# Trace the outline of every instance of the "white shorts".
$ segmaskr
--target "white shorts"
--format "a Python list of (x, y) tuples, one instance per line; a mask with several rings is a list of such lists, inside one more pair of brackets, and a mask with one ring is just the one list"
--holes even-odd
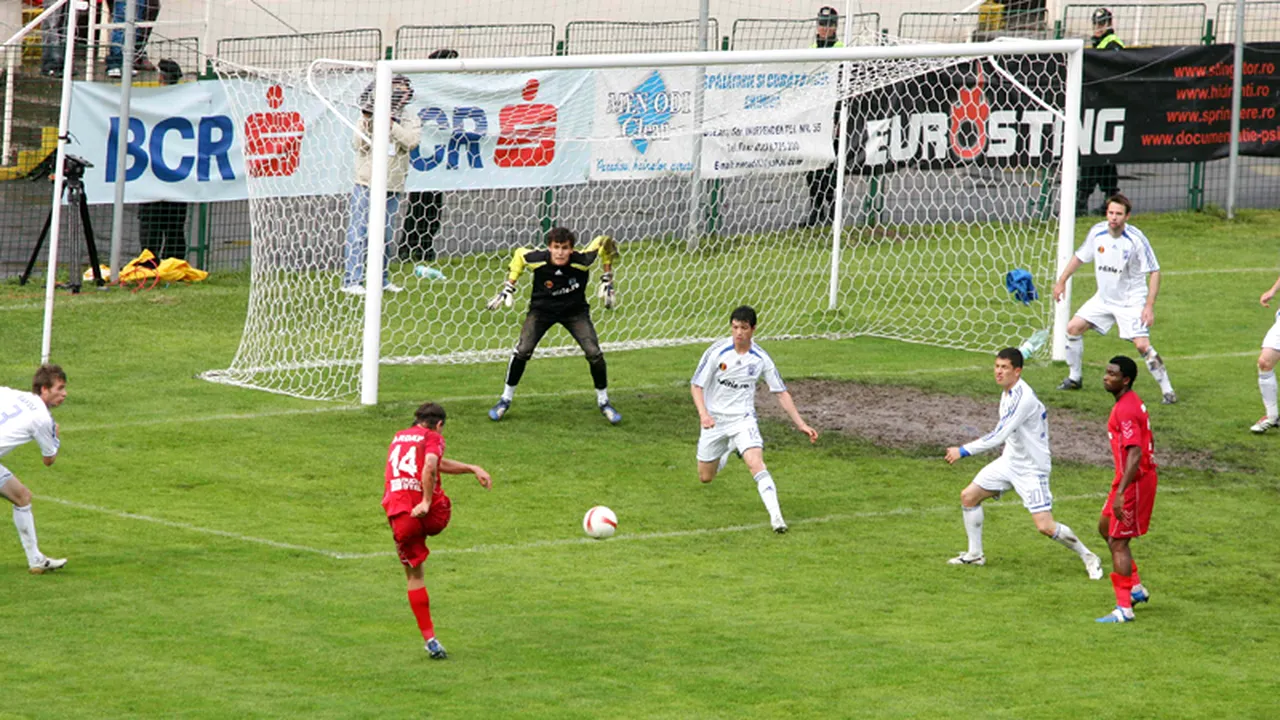
[(1089, 323), (1101, 334), (1106, 335), (1113, 325), (1117, 327), (1118, 336), (1124, 340), (1131, 340), (1137, 337), (1149, 337), (1149, 330), (1141, 321), (1142, 306), (1118, 306), (1109, 304), (1095, 295), (1091, 298), (1075, 312), (1075, 316), (1082, 318)]
[(1280, 351), (1280, 312), (1277, 316), (1277, 321), (1266, 334), (1262, 343), (1262, 348)]
[(1, 490), (9, 480), (15, 476), (10, 471), (2, 465), (0, 465), (0, 488)]
[(756, 418), (752, 415), (736, 420), (727, 422), (718, 420), (714, 427), (701, 429), (697, 450), (697, 459), (702, 462), (711, 462), (717, 460), (731, 449), (736, 449), (740, 454), (751, 448), (763, 448), (763, 443)]
[(1015, 472), (1003, 455), (985, 466), (975, 477), (973, 483), (990, 492), (1000, 493), (1013, 488), (1021, 498), (1026, 509), (1032, 513), (1049, 512), (1052, 508), (1052, 496), (1050, 491), (1048, 475), (1032, 472)]

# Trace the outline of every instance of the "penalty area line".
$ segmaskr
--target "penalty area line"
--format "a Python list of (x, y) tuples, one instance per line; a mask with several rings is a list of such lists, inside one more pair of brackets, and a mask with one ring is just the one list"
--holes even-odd
[[(365, 552), (343, 552), (283, 542), (184, 523), (151, 516), (41, 495), (36, 498), (76, 509), (103, 514), (123, 519), (150, 523), (174, 529), (283, 550), (303, 552), (327, 557), (337, 560), (361, 560), (396, 556), (395, 551)], [(524, 543), (474, 545), (470, 547), (432, 549), (432, 555), (466, 555), (521, 551), (595, 544), (602, 541), (584, 537), (532, 541)], [(886, 510), (831, 514), (791, 521), (791, 527), (919, 515), (929, 515), (955, 511), (956, 506), (952, 504), (925, 508), (898, 508)], [(771, 528), (767, 522), (728, 526), (618, 535), (609, 540), (613, 543), (640, 542), (756, 531)], [(1159, 492), (1164, 495), (1253, 489), (1253, 484), (1216, 488), (1161, 488)], [(1103, 500), (1109, 493), (1096, 492), (1054, 498), (1055, 503), (1065, 503)], [(1014, 501), (986, 503), (992, 508), (1022, 508), (1021, 504)]]

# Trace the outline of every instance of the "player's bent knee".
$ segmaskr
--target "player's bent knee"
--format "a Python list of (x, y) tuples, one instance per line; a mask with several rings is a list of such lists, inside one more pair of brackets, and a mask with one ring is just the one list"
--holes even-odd
[(1259, 356), (1257, 362), (1257, 367), (1260, 372), (1269, 372), (1275, 369), (1278, 360), (1280, 360), (1280, 354), (1275, 351), (1270, 351), (1264, 350)]

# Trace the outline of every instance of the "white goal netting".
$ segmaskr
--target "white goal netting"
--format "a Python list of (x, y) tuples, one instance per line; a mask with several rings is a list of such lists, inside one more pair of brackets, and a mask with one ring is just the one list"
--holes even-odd
[[(760, 338), (877, 336), (953, 348), (987, 350), (1018, 343), (1052, 323), (1051, 286), (1056, 268), (1066, 57), (1060, 52), (868, 60), (438, 73), (401, 68), (392, 102), (402, 142), (388, 151), (391, 220), (377, 357), (385, 364), (504, 361), (514, 345), (529, 295), (529, 274), (522, 278), (515, 308), (487, 311), (484, 304), (501, 286), (514, 248), (541, 246), (548, 228), (567, 226), (584, 246), (596, 235), (612, 235), (622, 246), (616, 273), (620, 303), (611, 311), (594, 301), (592, 315), (605, 350), (701, 342), (724, 334), (731, 308), (747, 302), (760, 311)], [(242, 344), (230, 368), (207, 374), (211, 379), (308, 398), (349, 399), (359, 396), (365, 297), (348, 286), (363, 285), (370, 195), (363, 166), (372, 154), (372, 65), (334, 60), (281, 68), (223, 62), (218, 67), (246, 138), (253, 227), (252, 290)], [(541, 342), (540, 354), (580, 352), (567, 333), (557, 327)], [(405, 57), (425, 58), (443, 42), (407, 32)], [(1021, 268), (1044, 298), (1007, 290), (1006, 275)], [(884, 35), (848, 33), (850, 44), (887, 45)]]

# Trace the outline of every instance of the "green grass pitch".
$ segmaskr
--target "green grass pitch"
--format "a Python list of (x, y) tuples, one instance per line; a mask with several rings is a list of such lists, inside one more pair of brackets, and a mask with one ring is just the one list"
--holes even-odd
[[(1077, 558), (1039, 535), (1016, 500), (987, 506), (986, 568), (955, 568), (943, 562), (965, 546), (957, 495), (983, 463), (980, 457), (947, 467), (940, 448), (896, 451), (828, 431), (814, 448), (783, 424), (765, 423), (766, 456), (793, 532), (777, 537), (740, 462), (707, 487), (697, 483), (693, 455), (698, 423), (686, 388), (701, 346), (611, 353), (611, 393), (626, 421), (612, 428), (596, 412), (583, 358), (534, 358), (508, 419), (494, 425), (484, 415), (501, 386), (503, 365), (383, 367), (382, 404), (372, 409), (311, 402), (202, 382), (196, 373), (226, 366), (236, 349), (248, 297), (245, 277), (225, 276), (196, 286), (58, 297), (53, 355), (70, 373), (69, 400), (55, 413), (62, 426), (63, 456), (47, 470), (30, 444), (2, 460), (36, 493), (35, 516), (43, 550), (72, 560), (64, 572), (30, 577), (14, 531), (0, 521), (0, 656), (6, 691), (0, 718), (269, 717), (348, 718), (731, 718), (850, 717), (1273, 718), (1278, 713), (1280, 437), (1253, 437), (1246, 428), (1261, 414), (1253, 358), (1273, 316), (1256, 301), (1280, 271), (1280, 213), (1266, 211), (1229, 223), (1204, 215), (1137, 216), (1166, 270), (1153, 334), (1182, 400), (1176, 407), (1150, 406), (1157, 447), (1204, 451), (1214, 469), (1164, 468), (1151, 534), (1133, 544), (1153, 599), (1130, 626), (1095, 625), (1113, 603), (1108, 582), (1089, 582)], [(426, 565), (433, 612), (449, 661), (426, 660), (379, 503), (386, 444), (426, 398), (445, 402), (449, 455), (490, 469), (496, 486), (486, 493), (468, 476), (445, 477), (455, 516)], [(843, 341), (793, 341), (768, 345), (786, 378), (840, 378), (995, 399), (989, 356), (860, 337)], [(0, 284), (0, 384), (24, 387), (40, 355), (41, 292)], [(1103, 360), (1132, 347), (1112, 337), (1086, 340), (1086, 390), (1058, 394), (1061, 366), (1030, 364), (1025, 375), (1052, 410), (1067, 407), (1104, 420), (1112, 400), (1099, 385)], [(1094, 528), (1109, 469), (1058, 463), (1054, 473), (1055, 515), (1106, 558)], [(616, 538), (585, 541), (580, 517), (592, 504), (610, 505), (621, 519)], [(1083, 269), (1075, 293), (1077, 306), (1093, 290), (1091, 267)], [(1136, 389), (1153, 403), (1159, 392), (1144, 371)]]

